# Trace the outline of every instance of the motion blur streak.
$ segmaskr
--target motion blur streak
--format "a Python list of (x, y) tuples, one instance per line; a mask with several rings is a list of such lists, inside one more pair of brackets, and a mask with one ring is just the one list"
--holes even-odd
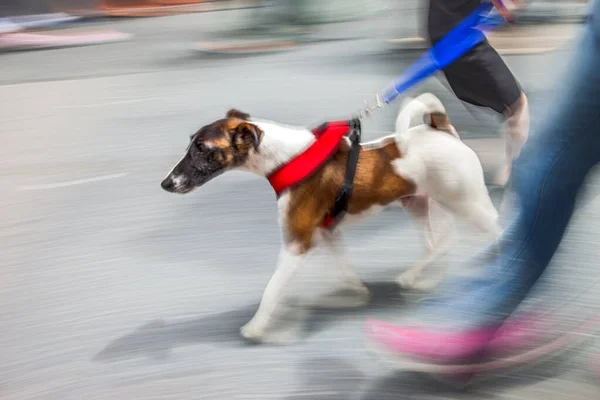
[[(298, 336), (298, 344), (282, 347), (244, 345), (237, 330), (252, 317), (272, 269), (280, 243), (274, 196), (267, 182), (243, 173), (228, 174), (188, 196), (173, 196), (160, 189), (160, 180), (186, 148), (190, 135), (234, 106), (255, 116), (310, 127), (326, 120), (347, 118), (420, 55), (424, 45), (420, 38), (423, 3), (411, 0), (381, 1), (230, 2), (154, 1), (151, 7), (141, 1), (104, 1), (95, 9), (92, 1), (54, 1), (44, 9), (21, 2), (2, 2), (0, 19), (0, 186), (3, 192), (0, 201), (0, 396), (3, 400), (252, 399), (505, 399), (586, 400), (598, 398), (600, 371), (592, 368), (600, 350), (592, 338), (558, 360), (515, 371), (460, 392), (423, 376), (382, 369), (363, 347), (362, 323), (368, 316), (398, 322), (410, 317), (426, 294), (401, 293), (392, 279), (420, 256), (420, 238), (401, 209), (390, 210), (347, 233), (351, 262), (374, 292), (371, 306), (356, 311), (316, 311), (299, 307), (332, 287), (334, 274), (325, 267), (334, 261), (317, 253), (289, 293), (290, 312), (280, 318), (283, 328)], [(584, 4), (531, 0), (520, 24), (490, 37), (529, 95), (532, 120), (544, 117), (537, 112), (570, 57)], [(600, 180), (593, 173), (569, 232), (542, 285), (548, 287), (532, 300), (560, 308), (561, 326), (570, 331), (599, 308), (600, 292), (594, 281), (598, 275), (600, 210)], [(497, 121), (488, 114), (460, 104), (439, 80), (429, 79), (409, 95), (430, 91), (442, 100), (462, 138), (477, 151), (490, 177), (501, 164), (504, 149)], [(484, 243), (462, 224), (454, 250), (441, 261), (457, 265)], [(393, 130), (396, 105), (375, 114), (364, 126), (364, 141)], [(153, 17), (120, 19), (105, 15), (153, 15)], [(63, 12), (50, 23), (38, 14)], [(478, 271), (453, 268), (452, 274), (472, 274)], [(501, 205), (502, 191), (492, 191), (497, 206)]]

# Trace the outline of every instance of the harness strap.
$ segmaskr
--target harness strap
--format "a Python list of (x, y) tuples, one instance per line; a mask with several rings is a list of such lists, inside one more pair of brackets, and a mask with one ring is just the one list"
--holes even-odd
[(333, 206), (324, 220), (322, 226), (332, 231), (341, 222), (348, 210), (348, 205), (353, 189), (353, 185), (357, 167), (360, 149), (361, 135), (361, 125), (359, 119), (354, 119), (349, 121), (349, 125), (351, 130), (349, 137), (351, 143), (350, 150), (348, 155), (344, 181), (339, 191)]

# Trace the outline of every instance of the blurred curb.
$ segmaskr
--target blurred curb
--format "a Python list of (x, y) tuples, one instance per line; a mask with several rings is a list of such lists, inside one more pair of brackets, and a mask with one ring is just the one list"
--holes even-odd
[(584, 22), (588, 12), (588, 0), (580, 1), (566, 1), (546, 0), (544, 1), (531, 1), (525, 2), (524, 8), (518, 12), (515, 24), (519, 25), (532, 24), (578, 23)]
[(91, 31), (84, 28), (74, 29), (66, 29), (32, 33), (28, 32), (17, 32), (5, 35), (0, 35), (0, 53), (4, 52), (34, 50), (51, 49), (71, 47), (77, 47), (113, 43), (123, 41), (129, 39), (131, 35), (117, 31), (104, 29)]
[[(581, 25), (577, 24), (554, 24), (552, 25), (537, 25), (515, 26), (492, 32), (487, 35), (489, 41), (496, 50), (502, 55), (535, 54), (548, 52), (560, 47), (566, 42), (576, 36)], [(385, 42), (392, 48), (398, 50), (428, 50), (428, 45), (425, 39), (418, 37), (410, 38), (390, 39)]]
[(225, 0), (127, 0), (128, 4), (123, 5), (123, 1), (114, 3), (114, 0), (104, 0), (98, 10), (98, 15), (113, 17), (148, 17), (165, 16), (190, 13), (197, 13), (222, 11), (263, 7), (255, 1)]
[(294, 50), (300, 46), (301, 42), (291, 39), (274, 39), (265, 38), (267, 39), (226, 41), (204, 41), (193, 43), (194, 48), (198, 51), (210, 54), (227, 55), (254, 55), (271, 53)]

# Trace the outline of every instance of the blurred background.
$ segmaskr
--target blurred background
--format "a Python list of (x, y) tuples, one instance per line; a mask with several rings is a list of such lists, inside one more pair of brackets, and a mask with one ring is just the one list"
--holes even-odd
[[(393, 278), (420, 256), (420, 234), (400, 210), (390, 210), (350, 230), (347, 237), (352, 263), (375, 293), (373, 303), (365, 309), (340, 312), (307, 310), (292, 322), (300, 341), (286, 347), (244, 345), (237, 330), (252, 317), (275, 263), (280, 242), (274, 194), (266, 181), (245, 173), (228, 173), (189, 196), (173, 196), (161, 190), (159, 183), (185, 150), (189, 135), (234, 107), (255, 116), (310, 127), (326, 120), (349, 117), (426, 49), (422, 36), (427, 1), (407, 0), (220, 0), (0, 0), (0, 184), (2, 188), (0, 203), (0, 399), (31, 399), (217, 399), (370, 400), (403, 399), (596, 399), (600, 390), (600, 368), (594, 367), (599, 351), (593, 337), (577, 352), (552, 363), (508, 373), (461, 392), (416, 374), (396, 373), (381, 366), (363, 347), (362, 322), (369, 316), (397, 322), (413, 314), (425, 294), (403, 293), (394, 286)], [(561, 95), (553, 87), (569, 59), (586, 14), (586, 1), (529, 0), (518, 14), (515, 25), (492, 33), (489, 38), (517, 76), (531, 101), (533, 121), (545, 118), (545, 105)], [(570, 329), (587, 314), (597, 314), (600, 295), (597, 240), (600, 223), (600, 183), (593, 173), (571, 228), (544, 281), (535, 300), (555, 305)], [(493, 174), (502, 161), (504, 144), (499, 132), (500, 122), (486, 112), (468, 107), (457, 101), (441, 79), (431, 78), (408, 94), (431, 91), (441, 98), (463, 139), (479, 153), (487, 174)], [(290, 297), (310, 298), (331, 289), (336, 282), (327, 267), (332, 260), (318, 253), (292, 286)], [(460, 239), (444, 259), (453, 274), (469, 274), (460, 263), (483, 244), (479, 236), (459, 225)], [(393, 106), (374, 115), (364, 126), (366, 141), (391, 132), (398, 107)], [(499, 205), (502, 191), (491, 192)]]

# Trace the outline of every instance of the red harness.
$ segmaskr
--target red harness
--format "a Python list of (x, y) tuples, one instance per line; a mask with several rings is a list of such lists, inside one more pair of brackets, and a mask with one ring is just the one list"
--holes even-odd
[[(312, 130), (313, 135), (316, 137), (316, 141), (303, 152), (296, 156), (287, 163), (280, 167), (270, 174), (267, 178), (278, 197), (285, 191), (293, 187), (306, 180), (322, 166), (336, 151), (344, 136), (347, 136), (352, 128), (349, 121), (339, 121), (327, 122)], [(333, 224), (334, 218), (329, 214), (323, 222), (322, 226), (328, 228)]]
[(312, 144), (303, 152), (293, 158), (288, 162), (271, 173), (267, 178), (278, 197), (286, 190), (297, 185), (307, 179), (327, 161), (333, 154), (338, 147), (343, 137), (348, 134), (350, 127), (348, 121), (336, 121), (323, 124), (311, 131), (317, 140)]

